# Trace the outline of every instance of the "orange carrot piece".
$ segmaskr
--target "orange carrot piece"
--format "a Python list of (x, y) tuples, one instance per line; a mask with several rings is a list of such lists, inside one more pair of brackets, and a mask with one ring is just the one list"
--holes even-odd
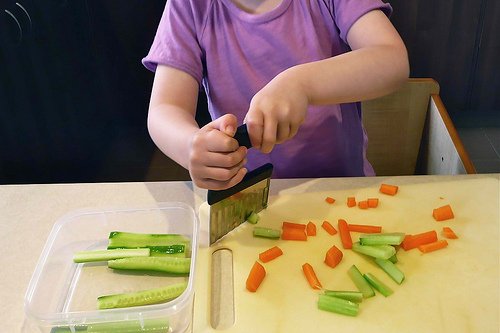
[(307, 235), (305, 230), (303, 230), (292, 228), (284, 228), (282, 232), (282, 239), (285, 240), (307, 241)]
[(325, 229), (330, 235), (334, 235), (337, 234), (337, 230), (335, 229), (333, 225), (331, 225), (328, 221), (324, 221), (322, 224), (323, 229)]
[(364, 200), (366, 201), (359, 201), (358, 203), (358, 207), (362, 209), (367, 209), (368, 207), (368, 201)]
[(348, 224), (349, 231), (353, 232), (368, 233), (380, 233), (382, 232), (382, 228), (381, 226), (361, 225), (352, 224)]
[(377, 198), (370, 198), (368, 199), (367, 200), (369, 209), (370, 208), (374, 208), (378, 207), (378, 205), (379, 199)]
[(433, 217), (434, 217), (436, 221), (441, 221), (450, 219), (454, 218), (454, 215), (450, 205), (446, 205), (441, 207), (440, 207), (433, 210)]
[(356, 201), (355, 197), (348, 197), (347, 200), (347, 205), (349, 208), (357, 206)]
[(306, 226), (305, 224), (295, 223), (287, 222), (283, 222), (282, 227), (282, 229), (289, 228), (291, 228), (301, 230), (306, 230)]
[(458, 239), (458, 236), (454, 233), (452, 229), (448, 227), (443, 227), (443, 232), (445, 237), (449, 239)]
[(331, 198), (332, 197), (327, 197), (325, 200), (327, 203), (332, 204), (335, 202), (335, 199)]
[(283, 252), (279, 247), (275, 246), (259, 254), (259, 259), (263, 262), (265, 263), (270, 261), (284, 254), (283, 253)]
[(313, 289), (318, 289), (322, 288), (322, 286), (317, 277), (312, 266), (308, 263), (306, 263), (302, 266), (303, 270), (303, 271), (310, 285)]
[(333, 268), (334, 268), (339, 264), (343, 257), (343, 254), (335, 245), (327, 251), (325, 259), (325, 263), (329, 266)]
[(251, 292), (255, 292), (259, 287), (266, 275), (266, 272), (264, 268), (260, 263), (256, 261), (253, 266), (250, 272), (246, 282), (246, 286), (247, 290)]
[(342, 219), (338, 219), (338, 226), (340, 235), (344, 249), (351, 249), (353, 244), (348, 225), (346, 221)]
[(385, 184), (381, 184), (380, 190), (378, 190), (382, 193), (390, 195), (395, 195), (398, 191), (398, 186), (391, 185)]
[(306, 227), (306, 230), (307, 236), (316, 236), (316, 225), (314, 223), (310, 222), (309, 221)]
[(448, 242), (445, 240), (442, 240), (431, 243), (422, 245), (421, 245), (417, 248), (423, 253), (425, 253), (437, 250), (444, 248), (448, 246)]
[(435, 242), (437, 241), (437, 232), (434, 230), (415, 235), (406, 235), (405, 238), (401, 244), (402, 248), (406, 251), (419, 247), (419, 246)]

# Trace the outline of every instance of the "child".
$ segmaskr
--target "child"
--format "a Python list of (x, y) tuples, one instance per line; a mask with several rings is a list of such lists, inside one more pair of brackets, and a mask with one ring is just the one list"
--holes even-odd
[[(380, 0), (168, 0), (151, 51), (142, 61), (148, 69), (156, 71), (148, 119), (148, 126), (152, 139), (163, 152), (188, 170), (195, 185), (209, 189), (225, 189), (238, 183), (247, 171), (269, 162), (274, 164), (274, 177), (279, 178), (355, 176), (371, 176), (375, 173), (366, 158), (367, 136), (362, 124), (360, 101), (375, 98), (392, 92), (405, 83), (409, 75), (408, 58), (404, 44), (387, 17), (391, 12), (391, 7)], [(202, 83), (207, 93), (212, 122), (200, 129), (195, 120), (197, 96)], [(233, 136), (238, 125), (247, 124), (253, 148), (239, 147)]]

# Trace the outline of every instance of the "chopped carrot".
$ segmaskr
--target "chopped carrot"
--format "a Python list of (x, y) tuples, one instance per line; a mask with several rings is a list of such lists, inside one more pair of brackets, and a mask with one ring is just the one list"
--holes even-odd
[(265, 263), (270, 261), (284, 254), (283, 253), (283, 252), (279, 247), (275, 246), (259, 254), (259, 259), (263, 262)]
[(233, 223), (233, 227), (235, 227), (239, 224), (236, 222), (235, 222)]
[(302, 230), (293, 228), (284, 228), (282, 232), (282, 239), (285, 240), (307, 241), (307, 235), (305, 231), (306, 230)]
[(436, 221), (441, 221), (450, 219), (454, 218), (454, 215), (450, 205), (446, 205), (441, 207), (440, 207), (433, 210), (433, 217), (434, 217)]
[(308, 222), (306, 229), (307, 236), (316, 236), (316, 225), (314, 223), (310, 222)]
[(305, 263), (302, 267), (305, 275), (310, 285), (313, 289), (320, 289), (323, 287), (322, 286), (317, 277), (312, 266), (308, 263)]
[(368, 201), (364, 200), (366, 201), (359, 201), (358, 203), (358, 207), (362, 209), (366, 209), (370, 206), (368, 206)]
[(237, 199), (241, 198), (243, 195), (244, 194), (240, 191), (241, 192), (238, 192), (232, 195), (232, 198)]
[(291, 228), (301, 230), (306, 230), (306, 226), (305, 224), (295, 223), (287, 222), (283, 222), (282, 227), (282, 229), (289, 228)]
[(368, 207), (370, 208), (374, 208), (378, 207), (378, 205), (379, 199), (377, 198), (371, 198), (367, 199), (368, 203)]
[(437, 232), (434, 230), (415, 235), (406, 235), (405, 238), (401, 244), (402, 248), (406, 251), (419, 247), (419, 246), (435, 242), (437, 241)]
[(378, 190), (382, 193), (390, 195), (395, 195), (398, 191), (398, 186), (391, 185), (385, 184), (381, 184), (380, 190)]
[(260, 263), (256, 261), (253, 266), (250, 272), (246, 282), (246, 286), (247, 290), (251, 292), (255, 292), (259, 287), (266, 275), (266, 272), (264, 268)]
[(380, 233), (382, 232), (382, 228), (381, 226), (361, 225), (352, 224), (348, 224), (349, 231), (353, 232), (370, 233)]
[(327, 197), (325, 200), (327, 203), (332, 204), (335, 202), (335, 199), (331, 198), (332, 197)]
[(333, 268), (334, 268), (339, 264), (343, 257), (343, 254), (335, 245), (327, 251), (325, 259), (325, 263), (329, 266)]
[(328, 221), (324, 221), (322, 224), (322, 226), (330, 235), (334, 235), (337, 234), (337, 230), (335, 229), (333, 225), (331, 225)]
[(422, 245), (421, 245), (417, 248), (423, 253), (425, 253), (437, 250), (444, 248), (448, 246), (448, 242), (445, 240), (442, 240), (431, 243)]
[(355, 197), (348, 197), (347, 200), (347, 206), (350, 207), (355, 207), (356, 205), (356, 201)]
[(446, 238), (451, 239), (456, 239), (458, 238), (456, 234), (453, 232), (451, 228), (447, 227), (443, 227), (443, 232)]
[(348, 225), (346, 221), (342, 219), (338, 219), (338, 225), (339, 231), (343, 245), (344, 249), (351, 249), (353, 244)]

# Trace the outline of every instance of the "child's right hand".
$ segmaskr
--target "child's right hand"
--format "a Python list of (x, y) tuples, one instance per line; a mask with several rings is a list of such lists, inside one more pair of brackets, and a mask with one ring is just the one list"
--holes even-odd
[(189, 162), (189, 172), (194, 183), (197, 187), (213, 190), (219, 190), (226, 189), (235, 185), (241, 181), (248, 170), (243, 167), (247, 161), (245, 157), (247, 152), (247, 148), (239, 145), (236, 139), (233, 138), (238, 124), (235, 116), (231, 114), (227, 114), (215, 120), (201, 128), (193, 137), (190, 143)]

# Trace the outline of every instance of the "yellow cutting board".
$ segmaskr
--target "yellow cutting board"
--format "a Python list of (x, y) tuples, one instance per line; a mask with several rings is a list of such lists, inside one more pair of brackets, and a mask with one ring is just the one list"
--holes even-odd
[[(271, 196), (268, 208), (261, 212), (258, 226), (280, 229), (283, 221), (301, 223), (314, 222), (317, 227), (317, 236), (309, 237), (306, 242), (263, 239), (251, 236), (254, 225), (246, 222), (211, 247), (200, 247), (196, 275), (196, 289), (193, 331), (198, 332), (397, 332), (453, 333), (464, 332), (499, 333), (499, 183), (497, 177), (483, 179), (477, 178), (438, 182), (433, 181), (401, 186), (397, 195), (390, 196), (379, 193), (378, 187), (286, 195)], [(399, 286), (367, 257), (343, 249), (339, 234), (332, 236), (320, 227), (325, 219), (337, 227), (337, 219), (344, 219), (349, 223), (383, 226), (383, 232), (402, 232), (412, 234), (436, 230), (440, 239), (444, 239), (442, 227), (451, 227), (460, 238), (448, 240), (449, 246), (445, 249), (425, 254), (416, 249), (410, 251), (398, 250), (398, 266), (406, 275), (405, 281)], [(371, 272), (393, 289), (395, 293), (386, 298), (378, 292), (375, 297), (363, 300), (357, 317), (350, 317), (319, 310), (317, 306), (319, 292), (309, 286), (301, 267), (306, 262), (311, 264), (324, 288), (334, 290), (357, 290), (345, 271), (354, 264), (364, 273)], [(210, 321), (210, 272), (212, 253), (219, 248), (229, 248), (233, 254), (235, 324), (226, 330), (212, 329)], [(260, 253), (274, 246), (279, 246), (285, 254), (264, 265), (267, 275), (256, 293), (246, 291), (245, 284), (249, 271)], [(334, 244), (345, 254), (340, 264), (334, 270), (324, 263), (325, 253)], [(363, 210), (356, 207), (348, 208), (345, 199), (353, 195), (358, 201), (370, 198), (379, 198), (379, 207)], [(456, 216), (452, 220), (437, 222), (432, 218), (432, 210), (450, 203)], [(198, 210), (203, 231), (208, 223), (208, 205), (204, 204)], [(337, 201), (331, 205), (324, 201), (328, 195)], [(359, 237), (359, 233), (351, 233), (355, 242)]]

